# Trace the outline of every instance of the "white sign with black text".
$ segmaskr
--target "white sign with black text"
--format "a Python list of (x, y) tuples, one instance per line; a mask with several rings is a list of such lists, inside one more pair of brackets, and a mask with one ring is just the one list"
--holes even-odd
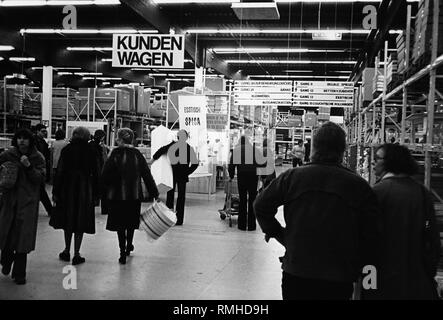
[(143, 68), (184, 68), (184, 56), (185, 40), (183, 35), (177, 35), (169, 34), (165, 35), (153, 34), (113, 34), (112, 67)]

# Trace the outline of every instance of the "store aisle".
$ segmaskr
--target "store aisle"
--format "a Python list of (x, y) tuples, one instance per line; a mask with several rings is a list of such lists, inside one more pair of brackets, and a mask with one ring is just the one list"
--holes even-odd
[[(81, 252), (86, 259), (86, 263), (77, 267), (77, 290), (64, 290), (63, 279), (68, 275), (63, 273), (63, 267), (70, 265), (58, 260), (58, 255), (64, 247), (63, 233), (48, 226), (48, 219), (41, 206), (36, 250), (29, 255), (27, 280), (28, 284), (19, 287), (8, 277), (0, 275), (0, 299), (178, 299), (281, 299), (281, 271), (278, 257), (284, 254), (284, 250), (275, 240), (265, 244), (263, 233), (259, 229), (252, 232), (241, 232), (236, 227), (236, 216), (231, 229), (226, 221), (220, 220), (217, 210), (223, 207), (224, 193), (220, 191), (208, 200), (207, 195), (188, 194), (185, 215), (185, 225), (178, 227), (174, 227), (158, 241), (150, 243), (141, 231), (136, 232), (134, 241), (135, 249), (125, 266), (118, 263), (119, 252), (116, 234), (105, 230), (106, 217), (96, 213), (96, 234), (92, 236), (85, 236)], [(278, 215), (282, 219), (282, 211)]]

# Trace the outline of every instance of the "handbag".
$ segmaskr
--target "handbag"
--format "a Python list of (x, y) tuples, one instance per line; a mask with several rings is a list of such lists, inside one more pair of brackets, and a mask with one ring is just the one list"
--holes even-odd
[(5, 161), (0, 167), (0, 191), (6, 191), (11, 189), (15, 186), (17, 179), (19, 167), (15, 163), (10, 161)]

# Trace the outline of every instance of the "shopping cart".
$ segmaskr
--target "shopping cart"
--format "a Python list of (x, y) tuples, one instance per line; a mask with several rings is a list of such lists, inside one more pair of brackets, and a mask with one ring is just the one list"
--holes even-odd
[(226, 178), (225, 183), (225, 194), (226, 192), (224, 207), (223, 209), (219, 210), (220, 218), (222, 221), (228, 218), (229, 222), (229, 227), (232, 227), (232, 216), (238, 215), (239, 211), (239, 204), (240, 204), (237, 185), (237, 180), (235, 179), (231, 180)]

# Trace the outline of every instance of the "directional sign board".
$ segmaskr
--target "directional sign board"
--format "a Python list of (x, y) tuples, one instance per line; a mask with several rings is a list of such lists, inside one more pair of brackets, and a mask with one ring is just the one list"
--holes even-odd
[(240, 80), (234, 82), (234, 105), (255, 106), (284, 105), (291, 105), (292, 101), (292, 97), (293, 81), (250, 81), (246, 80), (244, 81)]
[(354, 84), (351, 82), (337, 82), (315, 81), (294, 81), (293, 98), (293, 107), (341, 107), (345, 108), (349, 107), (353, 107), (354, 97)]

